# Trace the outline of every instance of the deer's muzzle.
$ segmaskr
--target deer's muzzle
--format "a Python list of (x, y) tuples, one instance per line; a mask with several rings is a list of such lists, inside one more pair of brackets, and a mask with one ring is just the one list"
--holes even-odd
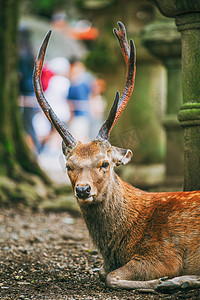
[(91, 191), (91, 186), (88, 184), (84, 185), (77, 185), (76, 188), (76, 196), (80, 199), (86, 199), (90, 197)]

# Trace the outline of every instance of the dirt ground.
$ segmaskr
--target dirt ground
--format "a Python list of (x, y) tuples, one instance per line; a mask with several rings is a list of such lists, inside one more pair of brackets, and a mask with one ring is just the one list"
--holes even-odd
[(31, 212), (24, 209), (0, 210), (0, 299), (103, 299), (193, 299), (200, 299), (200, 290), (187, 291), (164, 295), (158, 294), (141, 293), (134, 291), (116, 291), (105, 287), (104, 283), (99, 280), (98, 272), (102, 262), (101, 258), (96, 249), (94, 249), (89, 237), (85, 224), (81, 218), (75, 218), (67, 213), (50, 213), (46, 214), (39, 212)]

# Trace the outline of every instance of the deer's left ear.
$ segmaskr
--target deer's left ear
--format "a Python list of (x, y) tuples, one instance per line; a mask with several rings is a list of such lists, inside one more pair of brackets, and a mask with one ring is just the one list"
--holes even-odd
[(122, 164), (123, 165), (127, 164), (131, 159), (133, 155), (132, 151), (128, 149), (124, 149), (116, 147), (111, 147), (111, 155), (112, 159), (116, 166), (118, 166)]

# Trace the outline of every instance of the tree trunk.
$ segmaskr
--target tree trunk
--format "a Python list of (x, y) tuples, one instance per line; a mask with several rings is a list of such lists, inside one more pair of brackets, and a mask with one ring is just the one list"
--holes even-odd
[(18, 34), (18, 21), (20, 0), (0, 0), (0, 81), (0, 175), (1, 179), (6, 177), (15, 181), (26, 181), (27, 177), (30, 180), (29, 174), (40, 175), (46, 183), (49, 182), (47, 176), (42, 171), (38, 165), (31, 151), (26, 143), (20, 110), (18, 103), (18, 71), (17, 58), (18, 50), (17, 52)]

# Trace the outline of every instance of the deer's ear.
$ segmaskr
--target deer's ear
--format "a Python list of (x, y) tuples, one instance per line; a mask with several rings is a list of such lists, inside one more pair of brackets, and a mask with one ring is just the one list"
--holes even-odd
[(131, 159), (133, 155), (132, 151), (128, 149), (124, 149), (116, 147), (111, 147), (111, 153), (112, 159), (116, 166), (118, 166), (122, 164), (123, 165), (127, 164)]

